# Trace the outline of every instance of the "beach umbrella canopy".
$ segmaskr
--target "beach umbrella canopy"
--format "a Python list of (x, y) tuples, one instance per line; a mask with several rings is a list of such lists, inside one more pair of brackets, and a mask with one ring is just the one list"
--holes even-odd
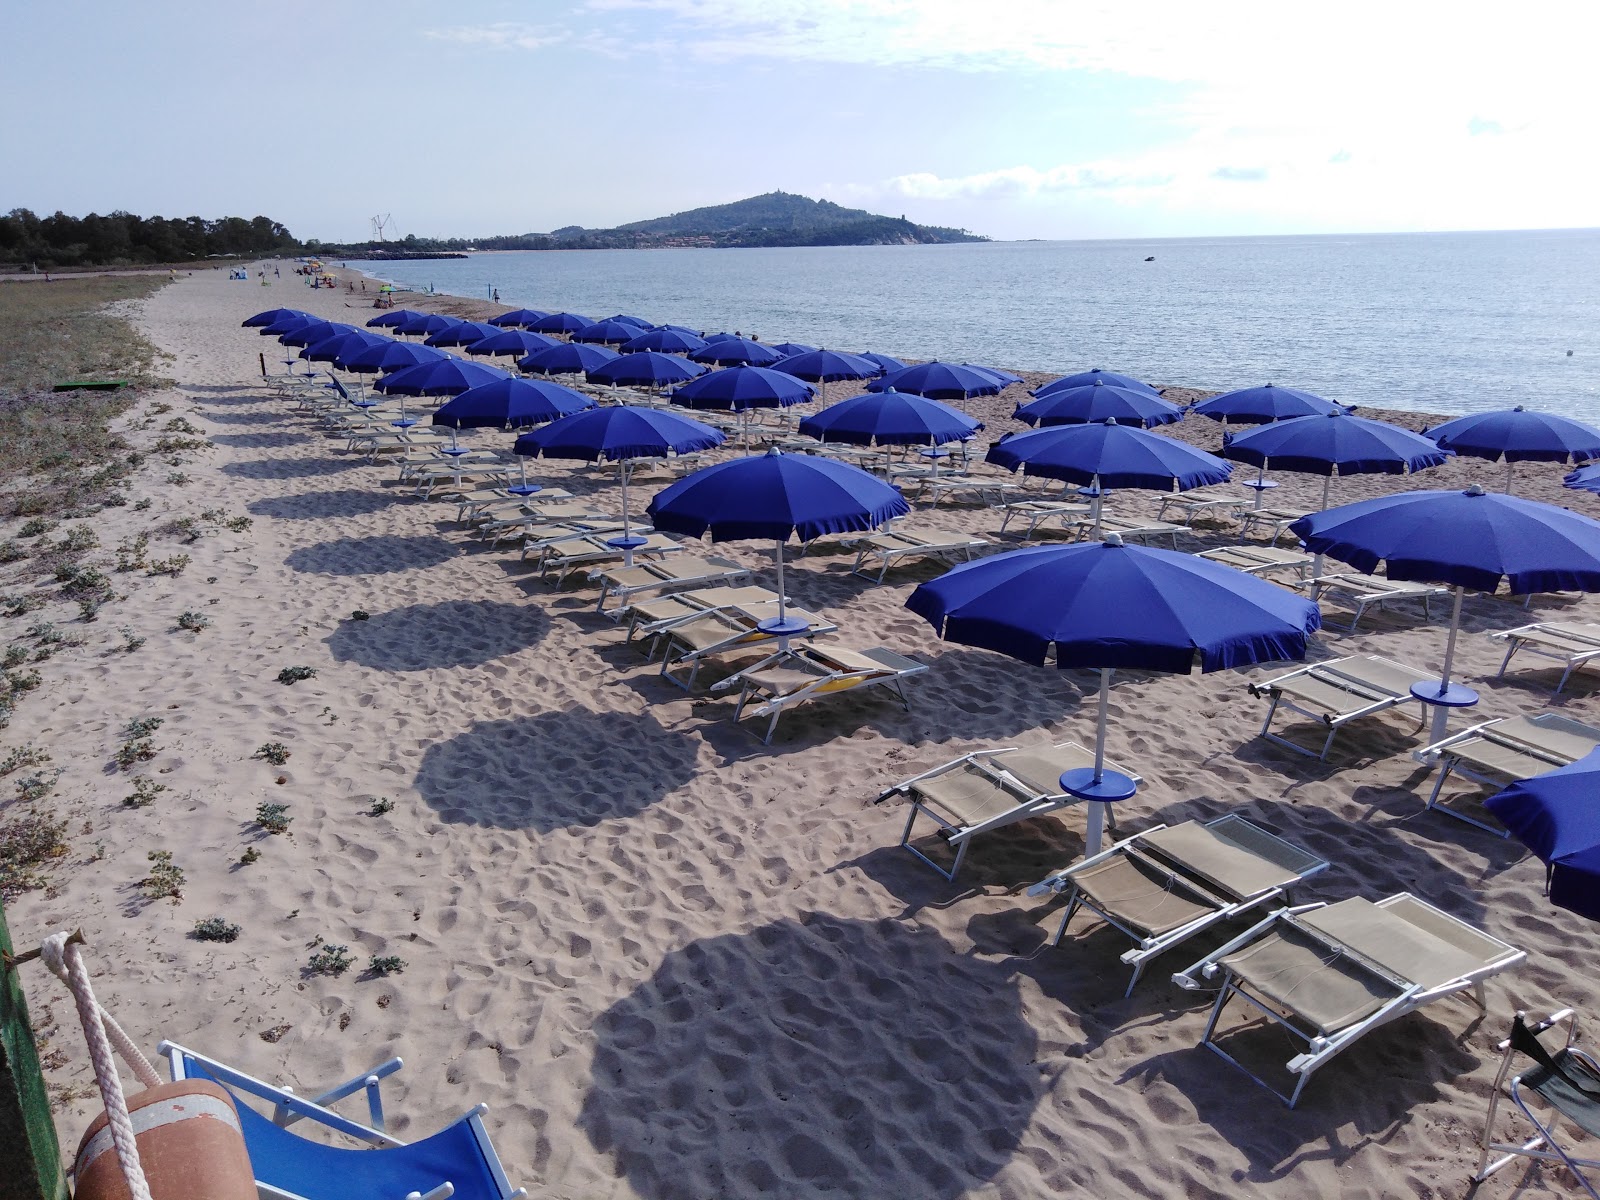
[(705, 340), (700, 331), (673, 324), (663, 324), (652, 327), (651, 331), (668, 331), (693, 336), (703, 342)]
[(1303, 417), (1324, 416), (1346, 408), (1337, 403), (1298, 389), (1279, 387), (1270, 383), (1263, 386), (1235, 390), (1212, 397), (1193, 405), (1191, 410), (1196, 414), (1226, 423), (1261, 424)]
[(814, 398), (815, 390), (811, 385), (786, 374), (766, 368), (751, 366), (735, 366), (724, 370), (707, 373), (674, 389), (669, 396), (672, 403), (693, 409), (711, 409), (739, 413), (755, 408), (778, 408), (807, 402)]
[(278, 340), (284, 345), (303, 347), (315, 344), (339, 334), (357, 332), (356, 327), (348, 324), (324, 321), (315, 321), (308, 324), (301, 325), (281, 335)]
[(508, 376), (460, 393), (439, 407), (432, 417), (432, 424), (454, 428), (522, 428), (539, 425), (596, 407), (594, 400), (559, 384)]
[(648, 327), (631, 321), (614, 318), (609, 318), (588, 325), (571, 333), (571, 340), (580, 343), (605, 344), (619, 344), (630, 341), (648, 331)]
[(1600, 464), (1591, 464), (1580, 468), (1564, 476), (1563, 484), (1566, 488), (1600, 493)]
[(1466, 415), (1425, 430), (1425, 435), (1441, 447), (1459, 454), (1506, 463), (1506, 491), (1511, 491), (1514, 463), (1522, 461), (1572, 462), (1600, 458), (1600, 430), (1588, 424), (1556, 415), (1531, 411), (1518, 406), (1511, 409)]
[(1551, 902), (1593, 920), (1600, 920), (1600, 806), (1594, 799), (1600, 792), (1600, 749), (1570, 764), (1510, 785), (1486, 801), (1486, 806), (1516, 839), (1529, 848), (1546, 866), (1546, 891)]
[(422, 363), (383, 376), (374, 386), (376, 390), (399, 395), (455, 395), (475, 387), (511, 377), (506, 371), (487, 365), (446, 356), (440, 359)]
[(656, 327), (653, 323), (641, 317), (619, 313), (600, 319), (604, 321), (620, 321), (635, 325), (642, 331), (648, 331)]
[(301, 314), (295, 314), (283, 317), (272, 323), (258, 328), (258, 335), (280, 338), (285, 334), (297, 329), (316, 324), (326, 324), (323, 319)]
[(996, 376), (986, 371), (956, 364), (934, 361), (915, 365), (890, 373), (868, 385), (868, 390), (892, 390), (915, 393), (931, 398), (964, 400), (973, 396), (997, 394), (1005, 386)]
[[(907, 364), (894, 357), (874, 352), (862, 352), (855, 356), (873, 363), (878, 366), (880, 376), (896, 371), (903, 370)], [(809, 348), (793, 350), (785, 353), (795, 353), (806, 352)]]
[(590, 318), (577, 314), (564, 312), (550, 314), (530, 323), (526, 327), (536, 332), (552, 334), (570, 334), (594, 324)]
[[(786, 357), (798, 354), (813, 352), (819, 348), (810, 345), (788, 342), (784, 342), (773, 345), (773, 349)], [(859, 357), (869, 357), (864, 354)]]
[(425, 362), (441, 360), (450, 357), (443, 351), (413, 343), (390, 340), (386, 340), (381, 344), (369, 346), (347, 357), (344, 362), (337, 364), (354, 373), (387, 372), (403, 369)]
[(424, 345), (439, 347), (456, 346), (468, 346), (489, 337), (500, 335), (501, 330), (485, 323), (466, 321), (458, 321), (449, 328), (437, 331), (424, 340)]
[(1011, 471), (1021, 468), (1025, 474), (1108, 488), (1140, 488), (1164, 491), (1184, 490), (1226, 482), (1233, 470), (1228, 463), (1184, 443), (1137, 428), (1108, 421), (1097, 424), (1054, 426), (1004, 437), (989, 449), (985, 460)]
[(489, 319), (488, 323), (501, 328), (523, 327), (551, 315), (545, 311), (522, 308), (517, 308)]
[(562, 418), (542, 428), (519, 436), (513, 447), (516, 454), (532, 457), (542, 456), (587, 461), (621, 461), (623, 536), (610, 543), (624, 552), (625, 563), (631, 565), (633, 551), (644, 541), (633, 537), (629, 523), (628, 492), (629, 473), (625, 460), (688, 453), (712, 448), (724, 442), (724, 434), (709, 426), (671, 411), (631, 406), (604, 406)]
[(1130, 376), (1108, 371), (1096, 367), (1087, 371), (1071, 374), (1051, 381), (1032, 392), (1036, 398), (1055, 391), (1090, 385), (1100, 382), (1137, 390), (1143, 390), (1156, 395), (1160, 394), (1154, 387)]
[(385, 327), (398, 326), (414, 318), (426, 315), (414, 310), (404, 309), (392, 309), (369, 319), (366, 323), (367, 327)]
[(1555, 506), (1487, 491), (1475, 485), (1463, 491), (1413, 491), (1350, 504), (1302, 518), (1288, 527), (1314, 554), (1330, 556), (1370, 575), (1381, 565), (1391, 579), (1451, 585), (1454, 591), (1451, 621), (1440, 681), (1423, 684), (1435, 706), (1434, 742), (1442, 735), (1447, 707), (1464, 707), (1476, 701), (1476, 693), (1450, 683), (1464, 589), (1493, 593), (1504, 583), (1512, 594), (1560, 591), (1600, 592), (1600, 522)]
[(458, 319), (435, 313), (418, 313), (394, 327), (395, 332), (403, 336), (431, 335), (459, 323)]
[(508, 356), (525, 357), (540, 350), (564, 344), (556, 338), (520, 329), (505, 329), (472, 343), (466, 347), (468, 354), (474, 356)]
[(880, 372), (877, 364), (859, 356), (831, 351), (825, 349), (789, 356), (774, 364), (773, 368), (807, 381), (825, 383), (835, 381), (873, 378)]
[(303, 348), (300, 356), (310, 361), (329, 362), (344, 368), (343, 359), (348, 355), (364, 350), (391, 343), (393, 339), (363, 331), (355, 331), (336, 335)]
[(1258, 499), (1268, 466), (1293, 472), (1326, 476), (1322, 504), (1326, 508), (1334, 474), (1401, 474), (1438, 466), (1453, 455), (1423, 436), (1384, 422), (1353, 416), (1341, 408), (1329, 413), (1277, 421), (1240, 435), (1224, 434), (1221, 456), (1258, 466)]
[(708, 334), (702, 334), (702, 336), (707, 343), (714, 343), (719, 341), (732, 339), (741, 335), (724, 331)]
[(258, 313), (241, 322), (241, 327), (258, 327), (271, 325), (286, 317), (295, 316), (310, 316), (300, 310), (285, 308), (277, 308)]
[(692, 379), (706, 371), (705, 367), (676, 356), (649, 351), (621, 355), (587, 371), (586, 376), (590, 383), (618, 386), (638, 386), (659, 387)]
[(768, 539), (775, 541), (779, 604), (777, 618), (758, 627), (780, 638), (780, 647), (786, 649), (788, 638), (806, 632), (806, 622), (786, 617), (783, 580), (784, 542), (796, 535), (803, 543), (828, 534), (869, 531), (909, 511), (909, 505), (897, 489), (855, 466), (817, 455), (784, 455), (775, 450), (703, 468), (663, 489), (646, 509), (657, 529), (698, 538), (709, 532), (713, 541)]
[(1098, 381), (1089, 385), (1058, 390), (1016, 407), (1014, 417), (1030, 425), (1044, 426), (1111, 421), (1121, 424), (1148, 427), (1179, 421), (1183, 414), (1179, 407), (1147, 391)]
[(991, 376), (1001, 383), (1002, 389), (1013, 384), (1024, 382), (1023, 377), (1014, 373), (1000, 369), (976, 364), (963, 363), (962, 366), (974, 371)]
[(939, 401), (916, 395), (889, 390), (881, 393), (866, 393), (845, 399), (803, 420), (798, 428), (800, 433), (820, 440), (853, 444), (939, 445), (969, 438), (984, 427), (981, 422)]
[(1114, 536), (1102, 542), (1023, 549), (960, 565), (914, 591), (905, 606), (928, 621), (943, 640), (992, 650), (1039, 667), (1053, 654), (1057, 668), (1092, 668), (1101, 671), (1094, 767), (1066, 773), (1061, 780), (1063, 790), (1091, 801), (1087, 854), (1098, 853), (1105, 803), (1133, 795), (1133, 780), (1103, 768), (1111, 672), (1118, 668), (1189, 674), (1197, 660), (1203, 673), (1264, 662), (1304, 659), (1309, 635), (1321, 627), (1318, 606), (1276, 585), (1190, 554), (1123, 544)]
[(768, 366), (778, 361), (785, 356), (771, 347), (747, 339), (734, 337), (708, 343), (690, 353), (689, 358), (696, 362), (710, 364)]
[(540, 350), (518, 361), (517, 366), (522, 370), (530, 373), (548, 375), (585, 373), (619, 357), (617, 352), (606, 347), (571, 343), (563, 343), (544, 350)]
[(671, 328), (658, 328), (646, 332), (622, 344), (621, 349), (625, 354), (646, 351), (655, 351), (665, 353), (687, 353), (704, 347), (708, 344), (695, 333)]

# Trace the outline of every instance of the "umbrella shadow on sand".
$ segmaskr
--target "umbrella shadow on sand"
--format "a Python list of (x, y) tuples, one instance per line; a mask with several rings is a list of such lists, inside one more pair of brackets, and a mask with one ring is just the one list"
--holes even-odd
[(230, 425), (256, 425), (279, 424), (284, 419), (282, 414), (274, 411), (257, 410), (244, 412), (204, 412), (204, 418), (209, 422)]
[(413, 605), (373, 615), (364, 620), (346, 619), (326, 640), (333, 658), (383, 671), (415, 671), (431, 669), (473, 667), (520, 652), (540, 642), (550, 629), (548, 619), (540, 608), (522, 604), (461, 600)]
[(292, 551), (285, 559), (285, 564), (297, 572), (335, 576), (360, 576), (388, 574), (437, 566), (456, 557), (457, 551), (452, 544), (439, 537), (408, 537), (385, 535), (363, 538), (346, 538), (316, 544)]
[(681, 1200), (766, 1193), (794, 1198), (898, 1196), (912, 1177), (919, 1200), (955, 1199), (995, 1178), (1013, 1158), (1044, 1090), (1035, 1058), (1038, 1042), (1008, 968), (957, 954), (939, 934), (906, 922), (852, 920), (811, 912), (741, 933), (704, 938), (666, 956), (652, 977), (595, 1018), (592, 1080), (577, 1121), (597, 1150), (613, 1157), (632, 1190), (649, 1200)]
[(651, 716), (577, 709), (531, 717), (483, 722), (452, 738), (428, 746), (413, 786), (445, 821), (547, 833), (635, 816), (695, 778), (699, 742), (690, 734), (666, 730)]
[(308, 432), (292, 431), (273, 431), (269, 432), (212, 434), (210, 440), (215, 444), (239, 448), (269, 449), (284, 448), (302, 444), (310, 440), (311, 436)]
[(295, 458), (291, 459), (259, 459), (225, 463), (220, 468), (221, 473), (238, 478), (260, 480), (278, 480), (335, 475), (364, 465), (355, 458), (340, 460)]
[(264, 498), (250, 502), (245, 506), (250, 513), (263, 517), (294, 520), (321, 520), (360, 516), (387, 510), (394, 505), (391, 497), (365, 490), (345, 489), (310, 492)]

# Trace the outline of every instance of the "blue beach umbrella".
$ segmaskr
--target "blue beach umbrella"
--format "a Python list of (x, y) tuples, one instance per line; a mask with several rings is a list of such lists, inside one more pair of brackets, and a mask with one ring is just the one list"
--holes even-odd
[(1442, 448), (1463, 455), (1506, 463), (1506, 492), (1511, 492), (1514, 464), (1520, 461), (1541, 461), (1565, 463), (1600, 458), (1600, 430), (1582, 422), (1517, 406), (1512, 409), (1473, 414), (1457, 418), (1426, 430), (1424, 434)]
[(1014, 373), (997, 368), (963, 362), (962, 366), (974, 371), (991, 376), (999, 382), (1003, 389), (1013, 384), (1024, 382), (1023, 377)]
[(411, 319), (427, 315), (414, 310), (404, 309), (393, 309), (382, 313), (368, 320), (365, 325), (370, 328), (384, 328), (402, 325)]
[(991, 650), (1039, 667), (1053, 657), (1057, 668), (1098, 668), (1100, 684), (1094, 767), (1069, 772), (1061, 777), (1062, 790), (1090, 801), (1086, 854), (1098, 853), (1106, 803), (1130, 797), (1136, 788), (1131, 778), (1103, 768), (1111, 673), (1119, 668), (1184, 674), (1198, 662), (1203, 673), (1264, 662), (1304, 659), (1309, 635), (1321, 627), (1318, 606), (1274, 584), (1188, 554), (1123, 544), (1114, 536), (1103, 542), (1021, 549), (958, 566), (914, 590), (905, 607), (928, 621), (943, 640)]
[(550, 315), (547, 311), (518, 308), (489, 319), (488, 323), (500, 328), (525, 327)]
[(692, 332), (669, 328), (658, 328), (644, 333), (622, 344), (621, 349), (625, 354), (646, 351), (683, 354), (707, 346), (705, 340)]
[(595, 323), (590, 318), (570, 312), (559, 312), (550, 314), (528, 324), (526, 328), (536, 332), (551, 334), (571, 334)]
[(1350, 504), (1302, 518), (1288, 527), (1314, 554), (1330, 556), (1371, 574), (1382, 564), (1389, 579), (1451, 585), (1454, 590), (1451, 621), (1440, 681), (1423, 684), (1429, 695), (1417, 697), (1435, 705), (1434, 741), (1440, 740), (1448, 707), (1464, 707), (1476, 701), (1476, 693), (1450, 683), (1464, 588), (1492, 594), (1504, 583), (1514, 595), (1553, 591), (1600, 592), (1600, 522), (1555, 506), (1486, 491), (1476, 485), (1463, 491), (1417, 491)]
[(277, 308), (258, 313), (241, 322), (241, 327), (259, 327), (271, 325), (287, 317), (294, 316), (310, 316), (300, 310), (285, 308)]
[[(507, 377), (460, 393), (439, 407), (432, 419), (433, 424), (457, 430), (464, 428), (521, 429), (546, 423), (595, 407), (595, 401), (561, 385), (513, 377)], [(531, 495), (542, 489), (528, 483), (524, 458), (519, 458), (520, 484), (508, 490), (520, 495)]]
[(396, 333), (403, 336), (429, 336), (459, 323), (458, 319), (435, 313), (420, 313), (393, 327)]
[(873, 363), (878, 366), (880, 376), (904, 369), (908, 364), (894, 357), (874, 352), (862, 352), (855, 356)]
[(714, 343), (720, 341), (732, 339), (740, 335), (724, 331), (708, 334), (701, 334), (707, 343)]
[(517, 366), (522, 370), (533, 374), (552, 375), (585, 373), (619, 357), (617, 352), (606, 347), (573, 343), (563, 343), (544, 350), (540, 350), (518, 361)]
[(825, 442), (830, 441), (864, 445), (914, 445), (933, 446), (968, 439), (984, 427), (981, 422), (941, 402), (916, 395), (891, 390), (879, 393), (864, 393), (838, 402), (802, 421), (798, 432)]
[(299, 356), (310, 361), (321, 361), (343, 366), (341, 359), (350, 354), (391, 343), (392, 339), (384, 336), (363, 331), (351, 331), (337, 334), (307, 346), (301, 352)]
[(1269, 466), (1284, 470), (1326, 476), (1321, 506), (1327, 507), (1333, 476), (1356, 474), (1403, 474), (1438, 466), (1453, 455), (1421, 435), (1384, 422), (1354, 416), (1340, 408), (1326, 414), (1278, 421), (1240, 435), (1224, 435), (1221, 456), (1258, 466), (1263, 477)]
[(539, 351), (564, 344), (556, 338), (520, 329), (506, 329), (469, 344), (465, 349), (470, 356), (506, 356), (525, 357)]
[(1179, 407), (1146, 391), (1098, 381), (1090, 385), (1059, 390), (1017, 406), (1013, 414), (1015, 418), (1033, 426), (1090, 423), (1112, 420), (1119, 424), (1149, 427), (1175, 422), (1182, 418), (1183, 412)]
[(359, 373), (398, 371), (425, 362), (436, 361), (450, 357), (443, 351), (413, 343), (388, 340), (381, 344), (370, 346), (351, 355), (341, 364), (345, 369)]
[(1241, 389), (1213, 396), (1192, 406), (1191, 411), (1197, 415), (1220, 421), (1225, 425), (1230, 421), (1239, 424), (1263, 424), (1303, 417), (1327, 415), (1341, 410), (1348, 411), (1347, 407), (1302, 390), (1268, 385)]
[(502, 332), (496, 327), (483, 323), (462, 320), (457, 322), (448, 328), (433, 333), (424, 340), (424, 345), (438, 347), (468, 346), (484, 339), (498, 335)]
[(587, 461), (616, 461), (621, 463), (623, 535), (609, 543), (624, 552), (625, 564), (632, 565), (632, 553), (644, 540), (633, 537), (629, 526), (628, 495), (628, 460), (694, 452), (715, 447), (725, 440), (720, 432), (700, 422), (666, 410), (627, 406), (604, 406), (568, 416), (517, 438), (513, 452), (530, 457), (540, 456)]
[[(798, 354), (815, 352), (818, 348), (807, 344), (784, 342), (773, 345), (772, 349), (787, 357), (793, 356)], [(859, 357), (870, 357), (865, 354)]]
[(1087, 371), (1071, 374), (1051, 381), (1034, 390), (1031, 394), (1040, 397), (1053, 392), (1102, 382), (1122, 387), (1145, 391), (1158, 396), (1160, 391), (1148, 384), (1129, 376), (1095, 367)]
[(323, 319), (303, 314), (293, 314), (282, 317), (272, 323), (256, 328), (259, 335), (280, 338), (285, 334), (299, 328), (314, 324), (324, 324)]
[(914, 365), (891, 373), (868, 385), (868, 390), (878, 391), (891, 389), (943, 400), (964, 400), (974, 396), (997, 394), (1005, 385), (994, 375), (983, 369), (976, 369), (958, 364), (933, 361)]
[(1546, 891), (1551, 902), (1593, 920), (1600, 920), (1600, 804), (1595, 803), (1600, 791), (1600, 749), (1570, 764), (1513, 784), (1486, 800), (1486, 806), (1516, 839), (1529, 848), (1546, 866)]
[(880, 374), (880, 369), (876, 363), (859, 356), (821, 349), (787, 357), (772, 364), (772, 368), (803, 380), (820, 384), (820, 397), (825, 406), (828, 400), (828, 384), (833, 381), (871, 379)]
[(586, 377), (591, 383), (615, 386), (660, 387), (689, 380), (705, 372), (705, 367), (676, 356), (649, 351), (621, 355), (586, 372)]
[(357, 332), (356, 327), (348, 324), (324, 321), (317, 321), (309, 324), (301, 325), (279, 336), (280, 343), (287, 346), (306, 347), (340, 334)]
[(654, 325), (650, 331), (667, 331), (692, 336), (703, 342), (705, 340), (699, 331), (678, 325), (672, 324)]
[(1600, 464), (1590, 464), (1579, 468), (1567, 474), (1563, 479), (1563, 484), (1566, 488), (1600, 493)]
[(511, 377), (506, 371), (488, 365), (446, 356), (439, 359), (396, 371), (381, 378), (374, 386), (376, 390), (398, 395), (456, 395), (469, 389)]
[(609, 318), (588, 325), (571, 333), (571, 340), (578, 343), (597, 344), (620, 344), (630, 341), (648, 331), (648, 327), (631, 321)]
[(628, 323), (636, 326), (643, 331), (647, 331), (657, 327), (653, 323), (641, 317), (619, 313), (600, 319), (604, 321), (618, 321)]
[(657, 529), (697, 538), (709, 532), (713, 541), (774, 540), (779, 604), (775, 620), (760, 623), (759, 629), (780, 638), (780, 652), (787, 649), (789, 638), (806, 632), (806, 622), (785, 615), (784, 544), (792, 536), (806, 542), (827, 534), (870, 531), (910, 511), (899, 490), (857, 467), (819, 456), (785, 455), (773, 450), (704, 468), (660, 491), (646, 509)]
[(708, 343), (690, 353), (688, 357), (693, 361), (706, 364), (768, 366), (782, 359), (784, 355), (769, 346), (747, 339), (734, 337)]
[(707, 373), (674, 389), (670, 395), (671, 403), (694, 409), (709, 409), (739, 413), (755, 408), (779, 408), (807, 402), (814, 398), (815, 390), (811, 385), (786, 374), (767, 368), (751, 366), (735, 366), (724, 370)]

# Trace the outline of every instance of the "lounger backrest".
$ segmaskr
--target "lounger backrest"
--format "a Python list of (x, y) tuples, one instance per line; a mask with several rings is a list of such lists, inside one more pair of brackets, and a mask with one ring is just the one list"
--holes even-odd
[(1401, 904), (1381, 907), (1361, 897), (1353, 897), (1303, 915), (1299, 920), (1394, 977), (1427, 990), (1469, 976), (1487, 964), (1482, 951), (1493, 939), (1470, 937), (1476, 931), (1433, 909), (1426, 910), (1433, 915), (1424, 918), (1419, 909)]
[(1532, 717), (1513, 717), (1483, 730), (1481, 736), (1517, 747), (1526, 747), (1537, 753), (1566, 762), (1576, 761), (1600, 745), (1600, 729), (1557, 714), (1547, 713)]
[(1379, 903), (1383, 910), (1404, 920), (1435, 937), (1456, 947), (1474, 959), (1481, 968), (1516, 953), (1513, 947), (1409, 894), (1400, 893)]
[(1412, 685), (1429, 677), (1421, 671), (1379, 656), (1358, 656), (1318, 666), (1314, 673), (1363, 687), (1375, 693), (1393, 696), (1407, 696)]
[(1061, 795), (1060, 776), (1069, 770), (1092, 766), (1093, 754), (1075, 741), (1060, 744), (1016, 748), (990, 756), (990, 762), (1014, 777), (1039, 796)]
[(1322, 861), (1241, 818), (1232, 817), (1206, 824), (1191, 821), (1146, 834), (1139, 840), (1173, 863), (1225, 893), (1241, 899), (1286, 886), (1327, 865)]
[(1600, 624), (1590, 623), (1550, 622), (1536, 628), (1559, 635), (1581, 645), (1589, 645), (1600, 649)]

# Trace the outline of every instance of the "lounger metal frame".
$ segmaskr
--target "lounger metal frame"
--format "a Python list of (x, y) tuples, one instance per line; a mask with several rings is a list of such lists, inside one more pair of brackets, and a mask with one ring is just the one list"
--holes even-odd
[[(819, 695), (865, 687), (887, 686), (897, 695), (906, 711), (911, 710), (904, 686), (905, 679), (928, 670), (928, 665), (879, 647), (857, 653), (881, 661), (883, 673), (868, 669), (843, 669), (818, 675), (814, 681), (800, 688), (772, 696), (750, 709), (750, 715), (771, 718), (762, 741), (769, 745), (783, 712)], [(750, 677), (753, 673), (795, 654), (786, 648), (712, 686), (713, 691), (726, 690), (736, 685), (741, 688), (733, 719), (736, 725), (743, 719), (748, 702), (759, 692), (760, 684), (752, 684)], [(847, 688), (837, 687), (856, 677), (859, 681)]]
[[(1311, 675), (1350, 659), (1336, 659), (1328, 662), (1313, 664), (1267, 680), (1248, 684), (1249, 693), (1254, 696), (1269, 695), (1272, 699), (1258, 736), (1308, 757), (1324, 760), (1339, 730), (1349, 722), (1397, 707), (1411, 700), (1411, 696), (1396, 696), (1391, 693), (1373, 697), (1370, 702), (1351, 711), (1332, 716), (1300, 706), (1275, 685), (1303, 675)], [(1320, 751), (1315, 753), (1280, 735), (1272, 732), (1270, 728), (1273, 718), (1281, 706), (1327, 726), (1328, 732)], [(1428, 721), (1425, 708), (1419, 703), (1419, 728)], [(1350, 688), (1352, 698), (1357, 695), (1356, 689)]]
[[(1558, 623), (1545, 622), (1532, 624), (1489, 634), (1492, 639), (1507, 641), (1508, 647), (1495, 679), (1503, 678), (1512, 658), (1521, 651), (1563, 662), (1564, 670), (1551, 695), (1557, 695), (1563, 690), (1571, 675), (1595, 658), (1600, 658), (1600, 634), (1594, 638), (1592, 649), (1564, 651), (1540, 647), (1535, 636)], [(1574, 643), (1590, 640), (1585, 634), (1561, 632)]]
[[(1438, 812), (1503, 838), (1509, 837), (1508, 831), (1500, 826), (1490, 824), (1439, 802), (1439, 797), (1446, 782), (1452, 774), (1462, 775), (1482, 785), (1499, 786), (1516, 780), (1508, 780), (1503, 773), (1492, 774), (1474, 769), (1451, 752), (1451, 748), (1474, 737), (1493, 742), (1492, 732), (1506, 722), (1507, 718), (1496, 718), (1473, 725), (1457, 733), (1416, 751), (1415, 756), (1421, 762), (1440, 762), (1441, 769), (1425, 806), (1426, 810)], [(1551, 749), (1523, 739), (1503, 738), (1498, 743), (1546, 763), (1551, 770), (1567, 765), (1576, 760)], [(1560, 717), (1551, 713), (1543, 713), (1530, 719), (1536, 723), (1541, 717)], [(1596, 746), (1600, 749), (1600, 730), (1596, 730)]]
[[(871, 540), (880, 533), (841, 540), (844, 546), (859, 546), (851, 573), (882, 583), (888, 570), (902, 560), (933, 556), (952, 562), (955, 555), (961, 554), (964, 561), (971, 561), (974, 551), (986, 549), (992, 544), (984, 539), (951, 534), (947, 542), (897, 547), (876, 546)], [(861, 569), (866, 559), (874, 556), (880, 558), (882, 565), (875, 577)], [(883, 531), (889, 536), (896, 536), (896, 530)], [(912, 533), (908, 536), (920, 537), (925, 535)]]
[[(589, 581), (601, 580), (601, 586), (596, 612), (604, 612), (608, 598), (618, 598), (624, 605), (633, 597), (675, 589), (688, 590), (711, 586), (729, 586), (748, 581), (753, 573), (749, 569), (727, 559), (710, 558), (704, 561), (714, 570), (692, 577), (670, 577), (658, 578), (648, 583), (616, 586), (606, 579), (607, 574), (620, 569), (614, 564), (592, 570), (588, 576)], [(659, 564), (645, 563), (637, 566), (661, 565), (670, 566), (675, 560), (663, 559)]]
[[(1364, 589), (1355, 581), (1361, 577), (1356, 573), (1344, 572), (1326, 574), (1301, 581), (1301, 585), (1309, 589), (1309, 595), (1313, 602), (1319, 602), (1323, 591), (1331, 590), (1342, 593), (1355, 608), (1355, 613), (1348, 625), (1341, 627), (1331, 624), (1324, 618), (1323, 627), (1343, 632), (1353, 632), (1367, 609), (1405, 600), (1422, 600), (1425, 620), (1431, 620), (1431, 604), (1434, 599), (1447, 597), (1450, 592), (1447, 588), (1407, 581), (1394, 581), (1395, 588), (1378, 591)], [(1372, 576), (1367, 578), (1382, 579), (1383, 577)]]

